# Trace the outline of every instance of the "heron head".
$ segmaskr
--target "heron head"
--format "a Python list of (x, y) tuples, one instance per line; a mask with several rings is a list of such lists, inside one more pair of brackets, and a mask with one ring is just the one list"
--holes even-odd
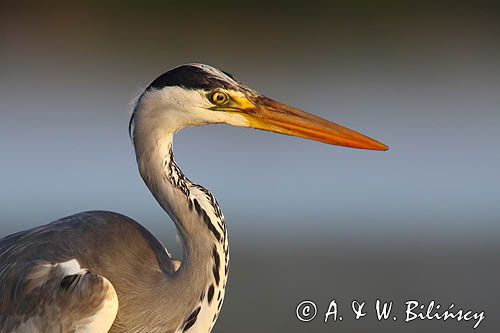
[(387, 146), (357, 132), (327, 120), (271, 99), (262, 95), (235, 79), (232, 75), (207, 65), (199, 64), (186, 64), (171, 69), (154, 80), (145, 90), (138, 100), (130, 122), (131, 135), (138, 121), (148, 121), (150, 126), (167, 127), (174, 131), (187, 127), (221, 123), (236, 126), (252, 128), (305, 138), (329, 144), (354, 148), (376, 150), (388, 150)]

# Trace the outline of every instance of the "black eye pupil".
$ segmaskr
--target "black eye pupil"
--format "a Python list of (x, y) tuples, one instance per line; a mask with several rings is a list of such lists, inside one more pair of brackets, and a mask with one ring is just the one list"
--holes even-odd
[(218, 93), (217, 98), (218, 101), (222, 101), (224, 98), (225, 97), (221, 94), (219, 94)]

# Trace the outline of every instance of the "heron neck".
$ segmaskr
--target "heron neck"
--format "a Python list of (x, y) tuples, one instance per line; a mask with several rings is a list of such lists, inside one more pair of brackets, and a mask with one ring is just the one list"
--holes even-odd
[[(134, 142), (139, 170), (146, 184), (160, 205), (170, 216), (177, 228), (182, 241), (184, 250), (183, 257), (183, 263), (177, 273), (182, 274), (188, 274), (192, 268), (199, 274), (201, 266), (207, 268), (211, 276), (214, 250), (223, 255), (221, 261), (226, 263), (227, 272), (228, 250), (226, 229), (222, 213), (213, 195), (206, 189), (190, 181), (182, 172), (176, 163), (173, 154), (173, 138), (175, 130), (161, 128), (144, 131), (137, 124), (134, 133)], [(224, 271), (224, 265), (220, 268)]]

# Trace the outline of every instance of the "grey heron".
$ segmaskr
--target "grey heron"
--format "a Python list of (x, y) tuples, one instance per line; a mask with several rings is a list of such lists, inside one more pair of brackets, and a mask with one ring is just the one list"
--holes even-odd
[(173, 138), (175, 133), (183, 128), (212, 124), (226, 124), (275, 132), (304, 138), (335, 145), (372, 150), (388, 150), (387, 146), (347, 128), (263, 96), (225, 72), (204, 64), (187, 64), (173, 68), (152, 81), (137, 99), (130, 121), (129, 131), (134, 146), (139, 172), (150, 191), (175, 224), (183, 246), (183, 256), (181, 261), (171, 258), (165, 247), (147, 230), (134, 220), (114, 212), (100, 211), (83, 212), (37, 227), (10, 235), (0, 240), (0, 332), (186, 332), (191, 333), (211, 331), (221, 310), (228, 273), (229, 257), (228, 236), (224, 217), (214, 196), (206, 189), (187, 178), (178, 167), (173, 157)]

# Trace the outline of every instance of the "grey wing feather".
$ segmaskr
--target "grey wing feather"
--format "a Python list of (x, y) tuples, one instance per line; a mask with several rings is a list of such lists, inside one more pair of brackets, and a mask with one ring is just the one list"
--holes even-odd
[(117, 294), (109, 281), (101, 276), (92, 274), (86, 270), (79, 267), (76, 259), (65, 263), (32, 262), (26, 265), (13, 264), (3, 269), (2, 274), (4, 282), (0, 295), (0, 332), (107, 332), (115, 319), (118, 308)]
[[(162, 272), (171, 275), (178, 266), (177, 262), (173, 262), (163, 246), (156, 238), (138, 223), (127, 217), (116, 213), (100, 211), (81, 213), (35, 228), (11, 235), (0, 240), (0, 332), (71, 332), (70, 326), (79, 325), (78, 332), (86, 332), (89, 326), (92, 332), (98, 332), (93, 325), (107, 326), (106, 318), (114, 318), (113, 309), (118, 307), (117, 296), (130, 306), (134, 301), (127, 291), (136, 289), (136, 280), (123, 278), (137, 276), (153, 278)], [(106, 313), (93, 313), (98, 308)], [(78, 269), (74, 270), (75, 262)]]

